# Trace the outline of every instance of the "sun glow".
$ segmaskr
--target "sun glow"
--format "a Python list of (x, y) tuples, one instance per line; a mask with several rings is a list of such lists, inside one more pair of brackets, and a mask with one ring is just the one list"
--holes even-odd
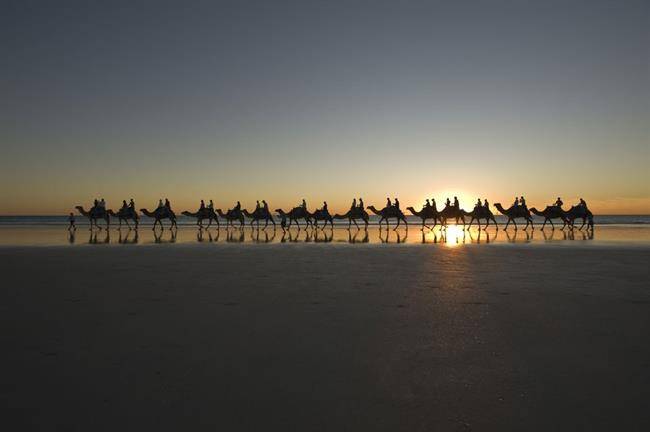
[(449, 225), (442, 233), (443, 237), (443, 241), (445, 245), (451, 247), (455, 247), (465, 242), (466, 238), (466, 233), (462, 226), (453, 225)]

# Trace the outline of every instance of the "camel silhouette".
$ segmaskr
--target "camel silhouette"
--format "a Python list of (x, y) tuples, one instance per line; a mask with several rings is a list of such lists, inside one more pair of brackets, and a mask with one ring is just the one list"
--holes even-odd
[(203, 220), (208, 218), (208, 224), (206, 228), (208, 228), (211, 226), (213, 219), (219, 227), (219, 221), (217, 215), (213, 209), (208, 207), (205, 207), (200, 209), (195, 212), (183, 211), (182, 213), (184, 216), (193, 217), (197, 219), (196, 225), (203, 229)]
[(476, 207), (473, 211), (469, 212), (464, 212), (464, 215), (471, 217), (469, 224), (469, 228), (471, 228), (473, 221), (476, 220), (480, 229), (481, 228), (480, 219), (486, 219), (486, 225), (483, 229), (487, 229), (491, 220), (498, 229), (498, 225), (494, 216), (490, 209), (482, 206), (479, 207)]
[(107, 210), (108, 214), (113, 217), (117, 217), (119, 221), (119, 227), (121, 227), (123, 220), (130, 229), (129, 219), (133, 220), (135, 224), (135, 228), (137, 229), (139, 224), (139, 216), (133, 208), (129, 207), (122, 208), (116, 213), (112, 210)]
[(171, 223), (170, 230), (175, 227), (177, 227), (176, 220), (176, 216), (174, 212), (170, 209), (166, 207), (160, 207), (155, 210), (151, 212), (144, 208), (140, 210), (144, 215), (155, 219), (152, 230), (155, 230), (157, 224), (160, 224), (161, 228), (164, 229), (164, 227), (162, 223), (162, 219), (169, 219)]
[(300, 227), (298, 220), (303, 218), (307, 226), (310, 226), (312, 223), (311, 219), (311, 215), (305, 208), (301, 207), (295, 207), (287, 213), (280, 209), (274, 210), (280, 215), (286, 217), (289, 221), (288, 227), (290, 228), (293, 221)]
[(377, 210), (374, 206), (371, 205), (366, 208), (371, 211), (375, 214), (381, 217), (379, 221), (379, 226), (381, 227), (382, 222), (385, 221), (388, 229), (389, 225), (389, 218), (397, 218), (397, 223), (394, 229), (397, 229), (403, 220), (408, 229), (408, 224), (406, 220), (405, 216), (401, 210), (394, 206), (385, 207), (381, 210)]
[(435, 228), (435, 227), (439, 221), (442, 226), (442, 220), (440, 217), (439, 213), (436, 208), (435, 204), (429, 207), (423, 207), (421, 211), (417, 211), (412, 207), (407, 207), (407, 210), (411, 212), (415, 216), (420, 217), (422, 221), (422, 230), (426, 225), (426, 219), (433, 219), (434, 223), (431, 229)]
[(515, 219), (520, 218), (524, 218), (526, 221), (526, 225), (524, 228), (525, 231), (529, 225), (532, 227), (533, 223), (531, 215), (529, 210), (524, 207), (520, 206), (511, 206), (508, 210), (504, 209), (500, 203), (495, 203), (494, 205), (497, 210), (504, 215), (508, 217), (508, 220), (504, 229), (506, 231), (510, 222), (514, 224), (516, 231), (518, 228)]
[(325, 221), (324, 226), (325, 228), (328, 222), (330, 223), (332, 228), (333, 228), (333, 217), (332, 217), (327, 209), (319, 209), (312, 212), (314, 213), (309, 213), (310, 217), (314, 219), (314, 224), (317, 228), (318, 226), (318, 221)]
[(216, 212), (219, 216), (227, 221), (227, 225), (234, 226), (234, 221), (240, 221), (240, 227), (243, 227), (244, 223), (244, 215), (241, 210), (234, 208), (230, 209), (224, 214), (221, 209), (217, 209)]
[(265, 221), (264, 229), (268, 226), (269, 220), (276, 228), (276, 224), (271, 214), (268, 210), (263, 207), (261, 207), (250, 213), (245, 209), (241, 212), (247, 217), (251, 219), (250, 226), (252, 226), (254, 222), (257, 222), (257, 226), (259, 226), (261, 220)]
[(565, 212), (566, 217), (572, 229), (574, 228), (576, 218), (577, 219), (582, 219), (582, 224), (579, 229), (580, 231), (587, 223), (587, 229), (593, 229), (593, 214), (585, 206), (577, 205), (573, 206), (569, 210)]
[(365, 228), (367, 229), (369, 221), (369, 216), (367, 212), (363, 209), (358, 207), (353, 207), (344, 214), (343, 215), (339, 214), (335, 214), (332, 219), (348, 219), (349, 223), (348, 230), (353, 222), (358, 229), (359, 227), (356, 220), (361, 219), (365, 224)]
[(561, 229), (563, 229), (567, 226), (568, 222), (565, 212), (560, 206), (555, 205), (551, 206), (548, 206), (542, 211), (537, 210), (535, 207), (530, 208), (530, 212), (536, 215), (544, 218), (544, 222), (541, 228), (543, 230), (548, 221), (554, 229), (554, 225), (552, 219), (560, 219), (563, 221), (563, 225)]
[(443, 210), (439, 212), (439, 217), (441, 221), (441, 225), (447, 227), (449, 219), (455, 219), (456, 226), (459, 220), (461, 220), (463, 224), (463, 230), (465, 227), (465, 215), (467, 215), (467, 212), (453, 205), (446, 205)]
[(106, 223), (106, 228), (108, 231), (110, 223), (109, 214), (105, 209), (98, 207), (94, 207), (89, 211), (84, 210), (83, 206), (77, 206), (75, 207), (81, 215), (87, 217), (90, 223), (90, 230), (92, 230), (94, 225), (99, 229), (103, 229), (97, 223), (98, 219), (103, 219)]

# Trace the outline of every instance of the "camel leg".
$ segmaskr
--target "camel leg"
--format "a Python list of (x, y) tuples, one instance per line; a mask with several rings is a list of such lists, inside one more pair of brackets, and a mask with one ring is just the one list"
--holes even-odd
[(266, 229), (268, 225), (268, 221), (269, 221), (267, 217), (265, 220), (265, 224), (263, 228), (264, 229)]
[(583, 218), (583, 220), (582, 224), (579, 229), (580, 230), (582, 230), (586, 223), (586, 218)]
[(507, 230), (508, 227), (511, 220), (511, 218), (508, 218), (506, 225), (504, 228), (504, 231)]

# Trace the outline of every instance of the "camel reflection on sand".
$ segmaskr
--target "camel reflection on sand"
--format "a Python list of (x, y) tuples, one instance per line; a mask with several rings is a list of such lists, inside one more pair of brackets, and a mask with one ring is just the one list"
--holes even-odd
[[(139, 233), (137, 229), (134, 230), (130, 229), (127, 231), (125, 236), (123, 236), (122, 230), (118, 229), (118, 243), (121, 244), (137, 244), (139, 241)], [(134, 232), (134, 234), (133, 238), (130, 238), (132, 233), (133, 232)]]
[(257, 243), (268, 243), (273, 242), (276, 236), (277, 231), (274, 226), (272, 231), (272, 235), (269, 235), (269, 231), (264, 228), (251, 229), (250, 238), (252, 242)]
[(107, 229), (103, 232), (105, 232), (105, 236), (103, 237), (98, 237), (98, 235), (100, 231), (97, 231), (93, 230), (89, 232), (89, 238), (88, 243), (91, 244), (109, 244), (110, 242), (110, 230)]
[[(392, 231), (387, 228), (383, 231), (380, 227), (379, 232), (379, 238), (382, 243), (397, 243), (395, 244), (405, 243), (408, 237), (408, 229), (404, 231), (404, 235), (403, 239), (400, 232), (394, 229)], [(390, 239), (392, 234), (395, 234), (395, 240), (394, 242)]]
[(176, 243), (177, 231), (176, 229), (169, 229), (168, 231), (170, 235), (169, 239), (164, 238), (164, 233), (165, 233), (164, 229), (156, 230), (152, 230), (154, 238), (154, 242), (158, 244), (169, 243)]

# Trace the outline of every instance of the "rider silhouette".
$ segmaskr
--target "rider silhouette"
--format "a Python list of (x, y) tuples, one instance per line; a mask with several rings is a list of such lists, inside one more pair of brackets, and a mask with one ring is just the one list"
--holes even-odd
[(364, 210), (364, 204), (362, 199), (360, 196), (359, 201), (359, 209)]
[(386, 207), (391, 207), (392, 205), (390, 199), (390, 198), (387, 197), (387, 202)]
[(453, 206), (457, 209), (459, 208), (459, 202), (456, 196), (454, 196), (454, 202)]
[(399, 202), (397, 198), (394, 198), (394, 205), (397, 210), (399, 210), (399, 206), (400, 206)]
[(204, 200), (201, 200), (200, 202), (200, 206), (199, 210), (202, 211), (206, 208), (205, 207)]
[(353, 209), (356, 207), (356, 198), (353, 198), (352, 204), (350, 208)]

